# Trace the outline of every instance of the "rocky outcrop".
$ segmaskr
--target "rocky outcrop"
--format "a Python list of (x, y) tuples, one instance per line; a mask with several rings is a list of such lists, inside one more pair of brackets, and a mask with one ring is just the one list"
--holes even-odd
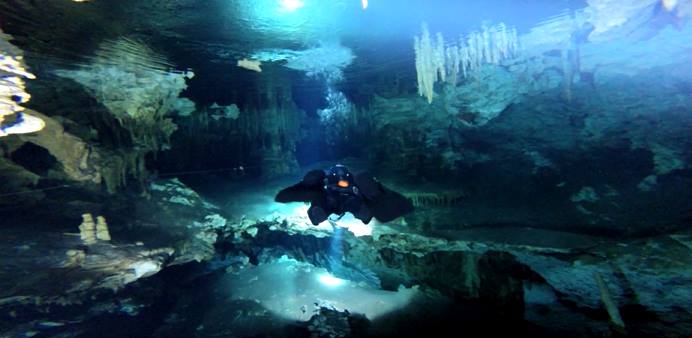
[[(151, 198), (135, 197), (120, 207), (128, 209), (127, 215), (107, 212), (108, 226), (103, 216), (83, 218), (83, 226), (79, 226), (80, 214), (71, 214), (79, 209), (94, 212), (104, 207), (87, 201), (94, 200), (93, 196), (82, 196), (86, 201), (67, 200), (49, 215), (54, 219), (58, 213), (69, 213), (64, 217), (76, 219), (65, 233), (55, 229), (25, 229), (20, 225), (3, 225), (0, 252), (14, 258), (0, 265), (0, 270), (5, 277), (0, 283), (0, 311), (4, 314), (0, 319), (0, 333), (12, 335), (66, 328), (112, 312), (135, 315), (144, 304), (129, 304), (127, 300), (117, 300), (114, 295), (122, 295), (130, 285), (158, 273), (170, 266), (210, 260), (214, 256), (218, 230), (225, 226), (226, 221), (215, 206), (205, 201), (178, 180), (155, 182), (151, 187)], [(69, 318), (62, 317), (63, 313), (70, 313)], [(45, 213), (35, 212), (39, 216)]]
[[(591, 244), (579, 246), (579, 241), (572, 241), (572, 247), (560, 244), (560, 234), (534, 230), (533, 236), (512, 243), (493, 240), (442, 239), (397, 231), (385, 225), (376, 226), (372, 236), (355, 237), (349, 231), (326, 228), (312, 228), (307, 221), (294, 218), (270, 218), (260, 223), (246, 222), (230, 225), (224, 229), (228, 252), (250, 256), (249, 262), (263, 262), (280, 254), (326, 267), (337, 276), (394, 290), (401, 284), (435, 290), (456, 301), (483, 304), (507, 318), (519, 318), (563, 332), (551, 319), (568, 313), (578, 324), (565, 322), (564, 333), (579, 327), (579, 332), (591, 334), (609, 331), (608, 322), (597, 277), (603, 280), (615, 305), (623, 314), (626, 330), (632, 332), (685, 332), (688, 328), (681, 323), (689, 323), (692, 306), (683, 300), (690, 299), (686, 285), (692, 278), (685, 270), (689, 254), (689, 234), (684, 234), (629, 241), (591, 240)], [(339, 237), (341, 249), (334, 253), (334, 239)], [(663, 298), (659, 293), (662, 288), (668, 290)], [(518, 232), (533, 231), (518, 228)]]
[(29, 142), (46, 149), (59, 162), (61, 170), (68, 179), (73, 181), (100, 184), (102, 180), (101, 170), (102, 166), (101, 162), (102, 160), (97, 147), (93, 147), (83, 140), (67, 132), (59, 121), (37, 112), (31, 112), (42, 118), (46, 123), (46, 128), (39, 133), (23, 135), (18, 136), (18, 140), (12, 148), (17, 149), (24, 143)]
[[(17, 152), (28, 144), (44, 149), (47, 155), (55, 161), (55, 165), (45, 172), (34, 172), (37, 178), (61, 180), (67, 184), (84, 184), (88, 186), (97, 187), (103, 185), (108, 192), (114, 193), (125, 186), (131, 178), (139, 182), (139, 189), (144, 190), (144, 181), (148, 175), (144, 166), (146, 151), (139, 150), (127, 151), (123, 150), (117, 151), (107, 149), (75, 135), (65, 129), (63, 122), (69, 125), (73, 122), (63, 118), (53, 118), (31, 110), (31, 114), (38, 116), (45, 121), (46, 127), (40, 133), (24, 134), (6, 138), (5, 146), (6, 160), (9, 166), (21, 167), (22, 163), (18, 164), (12, 160)], [(31, 168), (23, 168), (31, 173)], [(39, 161), (38, 157), (33, 159)], [(37, 181), (31, 185), (35, 185)]]
[(165, 57), (157, 53), (142, 42), (125, 38), (121, 38), (117, 40), (104, 42), (90, 63), (75, 70), (60, 70), (55, 72), (58, 76), (74, 80), (84, 86), (89, 93), (100, 103), (104, 105), (120, 124), (124, 128), (129, 132), (132, 140), (136, 146), (152, 151), (166, 149), (168, 141), (176, 126), (167, 115), (176, 112), (182, 115), (189, 115), (195, 108), (188, 99), (177, 98), (180, 92), (186, 88), (185, 80), (195, 76), (192, 72), (175, 72), (171, 70), (172, 66)]
[[(437, 181), (440, 186), (427, 188), (431, 192), (450, 186), (450, 178), (465, 198), (465, 211), (458, 214), (455, 227), (510, 224), (563, 229), (568, 223), (570, 229), (604, 233), (647, 234), (686, 227), (692, 214), (690, 207), (679, 203), (682, 194), (689, 200), (689, 194), (678, 187), (689, 185), (692, 144), (687, 137), (691, 123), (689, 99), (689, 75), (692, 71), (684, 58), (688, 48), (684, 42), (691, 39), (689, 25), (678, 25), (674, 18), (684, 6), (670, 10), (642, 4), (651, 2), (632, 2), (636, 10), (624, 10), (621, 23), (606, 24), (590, 39), (589, 22), (606, 18), (576, 10), (572, 15), (561, 15), (536, 26), (521, 38), (522, 51), (518, 56), (495, 65), (484, 65), (456, 86), (445, 84), (437, 88), (438, 97), (430, 104), (412, 94), (373, 98), (370, 108), (357, 124), (369, 127), (369, 138), (376, 140), (365, 146), (371, 162), (388, 175), (393, 171), (423, 185)], [(601, 198), (588, 202), (574, 202), (569, 199), (585, 186), (592, 186)], [(599, 6), (627, 7), (626, 2), (600, 1)], [(675, 212), (661, 212), (655, 205)]]

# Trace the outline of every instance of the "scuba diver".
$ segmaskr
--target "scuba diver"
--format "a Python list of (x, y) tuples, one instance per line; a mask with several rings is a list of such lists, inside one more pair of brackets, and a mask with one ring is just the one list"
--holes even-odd
[(413, 211), (413, 204), (404, 196), (386, 188), (368, 173), (360, 173), (354, 176), (346, 166), (338, 164), (326, 170), (314, 170), (307, 173), (301, 182), (280, 191), (274, 200), (281, 203), (296, 202), (307, 202), (311, 203), (308, 213), (311, 222), (314, 226), (328, 219), (331, 214), (336, 214), (340, 218), (348, 211), (367, 225), (373, 217), (381, 222), (388, 222)]

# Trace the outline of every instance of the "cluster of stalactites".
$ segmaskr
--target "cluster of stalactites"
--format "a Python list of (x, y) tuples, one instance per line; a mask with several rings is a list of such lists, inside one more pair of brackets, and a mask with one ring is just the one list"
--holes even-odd
[(425, 23), (422, 23), (422, 33), (420, 37), (414, 37), (415, 62), (416, 66), (419, 95), (427, 97), (428, 103), (432, 103), (434, 83), (438, 81), (447, 81), (452, 84), (456, 84), (460, 73), (465, 78), (485, 64), (498, 64), (504, 60), (516, 57), (519, 51), (519, 43), (516, 29), (507, 27), (503, 23), (493, 26), (484, 26), (480, 32), (474, 32), (460, 38), (458, 43), (452, 42), (446, 45), (441, 33), (437, 33), (433, 41)]
[(460, 38), (458, 45), (451, 45), (447, 47), (446, 52), (447, 67), (452, 79), (449, 81), (456, 84), (456, 79), (460, 69), (463, 76), (467, 77), (469, 73), (474, 71), (485, 64), (498, 64), (504, 60), (514, 58), (517, 54), (519, 50), (518, 38), (516, 29), (512, 28), (508, 28), (502, 23), (492, 27), (484, 26), (482, 32), (472, 32), (468, 36)]
[(446, 77), (445, 62), (446, 64), (444, 40), (440, 32), (436, 34), (435, 41), (431, 39), (426, 23), (422, 23), (422, 35), (414, 38), (415, 61), (419, 95), (427, 98), (430, 104), (433, 98), (433, 91), (434, 83), (438, 81), (445, 81)]
[(129, 131), (135, 144), (147, 150), (161, 150), (167, 148), (170, 136), (177, 127), (167, 115), (176, 111), (183, 115), (191, 113), (194, 108), (194, 103), (186, 99), (179, 98), (179, 94), (187, 87), (186, 80), (194, 76), (192, 72), (173, 71), (174, 65), (163, 55), (159, 54), (141, 41), (122, 37), (116, 40), (105, 41), (87, 63), (81, 64), (77, 69), (57, 70), (56, 74), (82, 84), (93, 97), (107, 108), (123, 127)]

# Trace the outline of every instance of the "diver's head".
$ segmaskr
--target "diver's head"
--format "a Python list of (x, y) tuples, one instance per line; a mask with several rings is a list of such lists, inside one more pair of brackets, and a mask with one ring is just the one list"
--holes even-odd
[(337, 164), (329, 169), (327, 176), (328, 182), (331, 184), (335, 184), (342, 188), (346, 188), (350, 187), (353, 183), (353, 176), (347, 167), (341, 164)]

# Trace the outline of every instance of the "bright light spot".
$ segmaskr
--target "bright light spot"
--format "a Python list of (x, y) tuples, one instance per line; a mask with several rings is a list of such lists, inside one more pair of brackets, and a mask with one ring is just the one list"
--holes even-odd
[(295, 216), (302, 217), (307, 217), (307, 212), (309, 208), (309, 205), (302, 203), (300, 204), (295, 206), (293, 209), (291, 214)]
[(280, 0), (280, 4), (283, 11), (292, 12), (293, 12), (300, 8), (304, 6), (304, 2), (301, 0)]
[(417, 287), (407, 288), (401, 287), (395, 292), (374, 288), (344, 279), (336, 278), (323, 268), (316, 267), (310, 264), (285, 257), (273, 261), (243, 269), (237, 273), (224, 275), (224, 288), (229, 291), (229, 299), (238, 300), (252, 299), (275, 315), (289, 320), (308, 321), (314, 313), (304, 309), (314, 309), (316, 303), (321, 306), (330, 306), (342, 311), (346, 309), (353, 313), (360, 313), (372, 320), (406, 307), (414, 298), (421, 295)]
[(332, 287), (337, 287), (344, 284), (346, 281), (342, 279), (335, 277), (332, 275), (328, 273), (324, 273), (318, 276), (320, 282), (325, 285)]
[(159, 271), (159, 264), (155, 262), (151, 261), (143, 261), (132, 264), (131, 267), (135, 273), (136, 278), (144, 277), (152, 275)]
[[(15, 124), (4, 128), (0, 129), (0, 136), (6, 136), (12, 134), (23, 134), (36, 132), (42, 130), (45, 126), (45, 122), (41, 118), (29, 115), (25, 113), (21, 117), (21, 122)], [(0, 123), (2, 120), (2, 115), (0, 115)], [(3, 89), (0, 84), (0, 90)]]
[(671, 11), (674, 10), (677, 5), (678, 1), (676, 0), (663, 0), (662, 2), (663, 6), (667, 11)]
[(26, 109), (19, 104), (29, 101), (31, 95), (26, 92), (25, 84), (23, 78), (36, 79), (35, 75), (27, 71), (24, 64), (22, 55), (18, 55), (22, 52), (5, 41), (8, 37), (0, 39), (3, 43), (7, 44), (7, 50), (0, 51), (0, 124), (3, 124), (0, 130), (0, 137), (12, 134), (21, 134), (39, 131), (45, 127), (45, 123), (41, 118), (27, 114), (17, 115), (14, 121), (10, 123), (4, 120), (13, 114), (22, 112)]
[(367, 9), (368, 5), (368, 0), (362, 0), (362, 5), (363, 9)]
[(357, 219), (349, 213), (345, 215), (342, 219), (336, 222), (337, 225), (345, 228), (349, 231), (353, 233), (356, 237), (365, 236), (371, 236), (373, 229), (372, 223), (375, 221), (373, 220), (368, 224), (364, 224), (361, 220)]

